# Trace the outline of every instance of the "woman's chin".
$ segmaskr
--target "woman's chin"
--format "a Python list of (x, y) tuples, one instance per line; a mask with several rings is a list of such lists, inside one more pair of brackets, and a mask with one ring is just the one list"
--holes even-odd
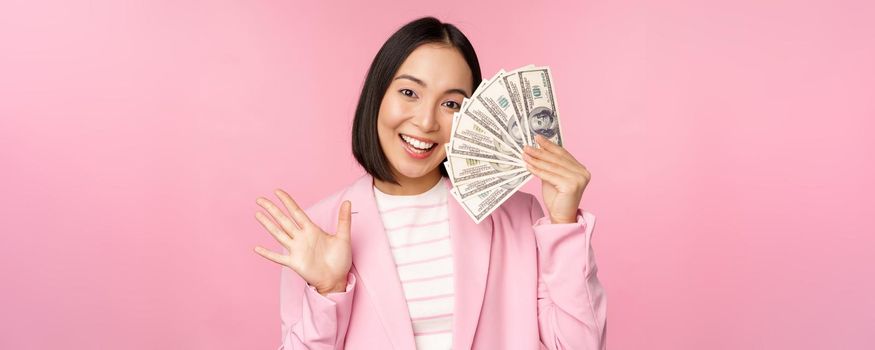
[(406, 178), (414, 179), (423, 177), (429, 174), (429, 172), (421, 171), (402, 171), (401, 170), (400, 175)]
[(425, 168), (417, 167), (411, 167), (409, 168), (403, 167), (398, 170), (398, 174), (406, 178), (410, 178), (412, 179), (424, 177), (429, 175), (435, 171), (436, 167)]

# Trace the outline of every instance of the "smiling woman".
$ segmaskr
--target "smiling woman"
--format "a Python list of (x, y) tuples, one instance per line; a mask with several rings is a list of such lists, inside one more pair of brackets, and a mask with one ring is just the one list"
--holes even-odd
[[(453, 113), (459, 111), (463, 99), (471, 94), (473, 83), (471, 70), (457, 48), (443, 43), (421, 45), (413, 51), (399, 68), (381, 103), (377, 120), (377, 129), (381, 148), (390, 164), (391, 178), (376, 180), (376, 186), (384, 192), (399, 195), (421, 193), (435, 183), (440, 176), (446, 156), (444, 148), (435, 146), (449, 142)], [(443, 67), (439, 71), (432, 67)]]
[[(442, 164), (445, 159), (445, 150), (439, 146), (449, 141), (453, 113), (459, 110), (463, 98), (468, 97), (482, 79), (477, 55), (468, 39), (454, 25), (441, 23), (435, 19), (425, 19), (409, 23), (391, 36), (376, 55), (366, 77), (355, 115), (352, 139), (353, 153), (357, 161), (374, 177), (376, 186), (387, 193), (396, 194), (422, 193), (447, 173)], [(377, 135), (372, 132), (376, 127)]]
[[(271, 216), (256, 212), (256, 218), (286, 250), (286, 255), (256, 247), (255, 252), (282, 266), (280, 291), (283, 349), (604, 349), (606, 304), (590, 243), (594, 227), (594, 216), (577, 208), (591, 174), (568, 151), (539, 137), (540, 149), (527, 148), (525, 158), (531, 172), (542, 179), (542, 193), (550, 215), (546, 215), (533, 195), (517, 191), (479, 225), (472, 222), (458, 202), (449, 199), (444, 145), (450, 141), (453, 115), (481, 82), (479, 62), (470, 41), (454, 26), (427, 16), (404, 25), (385, 42), (369, 68), (353, 121), (352, 152), (367, 173), (347, 187), (304, 210), (283, 190), (275, 191), (288, 213), (261, 196), (256, 200)], [(353, 202), (358, 212), (352, 221)]]

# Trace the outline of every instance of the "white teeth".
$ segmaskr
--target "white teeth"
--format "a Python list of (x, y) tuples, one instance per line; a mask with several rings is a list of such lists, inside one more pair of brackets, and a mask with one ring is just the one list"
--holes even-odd
[(434, 144), (435, 143), (429, 143), (423, 142), (402, 134), (401, 136), (404, 141), (405, 141), (412, 146), (418, 149), (425, 150), (427, 150), (431, 148)]

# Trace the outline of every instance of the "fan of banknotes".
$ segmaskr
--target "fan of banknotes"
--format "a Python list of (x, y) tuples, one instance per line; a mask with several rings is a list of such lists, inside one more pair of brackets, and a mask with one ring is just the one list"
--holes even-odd
[(534, 135), (539, 134), (562, 146), (562, 138), (559, 115), (550, 68), (530, 65), (507, 72), (502, 70), (490, 79), (482, 82), (469, 99), (463, 100), (460, 111), (454, 114), (450, 142), (446, 144), (447, 160), (444, 164), (453, 186), (451, 193), (474, 221), (478, 224), (498, 208), (514, 193), (533, 177), (522, 157), (523, 145), (538, 147), (534, 142)]

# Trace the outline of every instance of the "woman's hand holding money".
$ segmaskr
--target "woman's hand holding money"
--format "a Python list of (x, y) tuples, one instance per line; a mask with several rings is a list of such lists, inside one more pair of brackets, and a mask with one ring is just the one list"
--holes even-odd
[(542, 180), (542, 194), (545, 205), (549, 212), (551, 222), (555, 224), (566, 223), (573, 223), (577, 221), (577, 211), (579, 207), (582, 195), (591, 178), (590, 172), (565, 149), (538, 134), (534, 139), (541, 148), (535, 148), (525, 145), (523, 157), (527, 164), (527, 169)]

